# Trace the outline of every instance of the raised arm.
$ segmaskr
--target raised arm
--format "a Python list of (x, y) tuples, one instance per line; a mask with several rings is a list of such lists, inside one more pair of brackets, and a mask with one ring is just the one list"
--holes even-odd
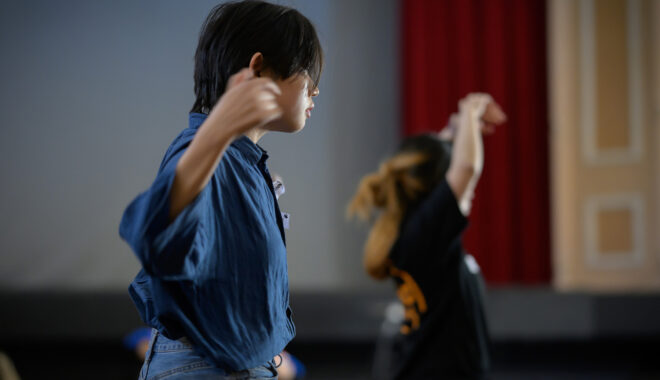
[(183, 154), (177, 164), (173, 183), (170, 195), (170, 207), (169, 218), (172, 222), (186, 206), (191, 203), (207, 184), (225, 151), (234, 138), (251, 129), (260, 127), (281, 116), (282, 112), (276, 101), (276, 96), (280, 94), (280, 90), (270, 78), (253, 78), (252, 70), (245, 69), (231, 77), (225, 92), (197, 132), (189, 147)]
[[(207, 245), (203, 240), (210, 234), (197, 234), (198, 228), (208, 224), (210, 190), (207, 185), (226, 149), (234, 138), (254, 128), (259, 128), (282, 114), (275, 100), (280, 91), (272, 80), (264, 78), (252, 78), (252, 71), (245, 70), (230, 79), (227, 90), (194, 135), (184, 132), (175, 141), (166, 155), (156, 178), (148, 190), (137, 196), (124, 211), (119, 229), (120, 236), (131, 246), (147, 273), (168, 280), (194, 277), (196, 269), (195, 263), (199, 262)], [(192, 257), (193, 261), (188, 265), (187, 260)]]
[(461, 212), (467, 216), (470, 212), (472, 198), (483, 168), (484, 159), (482, 133), (492, 133), (494, 125), (500, 124), (506, 120), (506, 116), (488, 94), (475, 93), (469, 95), (459, 102), (459, 114), (454, 125), (452, 157), (446, 177), (450, 187), (458, 202)]

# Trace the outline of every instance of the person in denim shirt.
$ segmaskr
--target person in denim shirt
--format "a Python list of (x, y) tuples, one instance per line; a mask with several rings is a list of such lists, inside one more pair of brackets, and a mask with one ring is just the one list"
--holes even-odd
[(318, 86), (323, 60), (321, 47), (315, 29), (308, 19), (294, 9), (260, 1), (222, 3), (211, 11), (202, 28), (195, 57), (195, 100), (188, 125), (167, 149), (154, 183), (126, 208), (120, 226), (120, 235), (127, 241), (142, 264), (142, 269), (129, 287), (129, 292), (144, 322), (154, 329), (140, 377), (144, 379), (207, 379), (276, 378), (277, 374), (273, 359), (296, 334), (290, 311), (284, 227), (271, 177), (266, 164), (268, 154), (256, 144), (269, 131), (293, 133), (302, 129), (314, 106), (312, 98), (319, 93)]

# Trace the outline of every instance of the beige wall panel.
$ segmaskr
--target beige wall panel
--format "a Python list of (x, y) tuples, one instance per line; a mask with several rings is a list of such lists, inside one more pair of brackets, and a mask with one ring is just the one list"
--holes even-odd
[(649, 129), (646, 143), (649, 154), (648, 164), (649, 176), (649, 224), (648, 228), (649, 234), (649, 247), (652, 258), (660, 268), (660, 135), (660, 0), (644, 0), (644, 21), (648, 36), (644, 44), (644, 62), (650, 62), (646, 67), (645, 76), (649, 84), (646, 88), (645, 98), (646, 116)]
[(652, 172), (655, 179), (653, 191), (651, 197), (653, 201), (652, 208), (656, 212), (652, 214), (653, 218), (653, 234), (654, 240), (652, 244), (654, 251), (654, 257), (660, 261), (660, 148), (660, 1), (656, 0), (646, 0), (645, 3), (649, 16), (647, 20), (651, 34), (645, 46), (645, 51), (648, 56), (651, 63), (648, 74), (652, 84), (649, 89), (648, 103), (649, 109), (649, 119), (652, 126), (652, 133), (650, 141), (652, 156)]
[(628, 147), (630, 143), (629, 138), (629, 112), (628, 54), (627, 33), (628, 29), (627, 20), (628, 14), (626, 0), (599, 0), (594, 2), (596, 79), (595, 87), (596, 91), (596, 145), (599, 150), (604, 150)]
[(598, 235), (597, 248), (601, 255), (617, 255), (628, 254), (634, 249), (633, 238), (634, 240), (633, 221), (633, 216), (631, 210), (623, 208), (621, 209), (602, 210), (598, 212), (597, 219), (597, 231)]
[(575, 207), (577, 203), (577, 194), (575, 187), (581, 157), (579, 153), (579, 130), (576, 124), (580, 102), (577, 84), (580, 80), (578, 57), (576, 53), (579, 49), (578, 30), (578, 2), (569, 0), (553, 0), (548, 2), (548, 25), (551, 30), (548, 34), (549, 80), (549, 110), (551, 147), (551, 208), (553, 243), (553, 282), (559, 289), (570, 288), (572, 281), (572, 270), (580, 258), (574, 254), (578, 249), (581, 226), (579, 212)]
[[(660, 125), (658, 119), (660, 108), (660, 80), (658, 73), (660, 58), (660, 32), (657, 25), (660, 20), (660, 0), (550, 0), (548, 4), (551, 153), (554, 282), (557, 288), (565, 290), (615, 291), (656, 291), (660, 289), (660, 203), (657, 199), (660, 194)], [(618, 198), (630, 197), (633, 212), (623, 207), (592, 208), (600, 199)], [(585, 9), (593, 12), (585, 19), (579, 12)], [(583, 46), (591, 40), (591, 46)]]

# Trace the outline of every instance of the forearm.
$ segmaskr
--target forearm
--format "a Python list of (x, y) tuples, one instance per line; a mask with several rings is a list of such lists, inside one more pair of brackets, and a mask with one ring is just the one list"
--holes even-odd
[(475, 172), (480, 173), (483, 167), (483, 147), (480, 116), (476, 110), (468, 109), (461, 116), (453, 146), (452, 157), (450, 166), (456, 166), (460, 168), (469, 168)]
[(483, 167), (483, 144), (482, 139), (480, 115), (475, 109), (468, 109), (462, 111), (453, 144), (451, 163), (447, 175), (448, 181), (463, 213), (467, 215), (469, 212), (472, 195), (477, 183)]
[(277, 96), (282, 95), (279, 87), (269, 78), (254, 78), (252, 68), (245, 68), (230, 78), (225, 92), (198, 130), (188, 148), (180, 158), (175, 169), (175, 176), (170, 195), (170, 207), (169, 218), (172, 222), (186, 206), (192, 202), (195, 198), (207, 185), (226, 149), (236, 136), (240, 135), (258, 126), (264, 125), (282, 115), (282, 111), (276, 100)]
[(191, 143), (178, 162), (175, 171), (175, 176), (170, 194), (170, 207), (169, 218), (172, 222), (186, 206), (192, 202), (208, 183), (225, 151), (234, 139), (234, 135), (225, 128), (215, 128), (210, 116), (200, 127)]

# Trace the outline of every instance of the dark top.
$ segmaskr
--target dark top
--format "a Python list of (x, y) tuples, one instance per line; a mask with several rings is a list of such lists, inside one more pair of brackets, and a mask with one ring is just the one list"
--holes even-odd
[(296, 335), (290, 312), (285, 238), (281, 216), (266, 163), (267, 153), (246, 137), (240, 137), (228, 147), (207, 186), (172, 222), (168, 223), (169, 197), (177, 163), (207, 115), (191, 113), (189, 126), (174, 141), (166, 152), (156, 179), (148, 190), (137, 197), (126, 209), (120, 225), (120, 235), (129, 243), (143, 267), (129, 288), (129, 292), (144, 322), (172, 340), (186, 336), (199, 353), (222, 370), (234, 371), (255, 367), (271, 360)]
[(406, 215), (402, 224), (399, 237), (393, 246), (390, 255), (393, 266), (390, 273), (397, 285), (397, 293), (406, 310), (405, 319), (400, 333), (395, 339), (391, 358), (393, 369), (391, 373), (395, 379), (461, 379), (480, 378), (489, 367), (488, 334), (482, 304), (482, 292), (479, 273), (467, 266), (461, 243), (462, 232), (467, 225), (467, 220), (460, 210), (456, 199), (446, 179)]

